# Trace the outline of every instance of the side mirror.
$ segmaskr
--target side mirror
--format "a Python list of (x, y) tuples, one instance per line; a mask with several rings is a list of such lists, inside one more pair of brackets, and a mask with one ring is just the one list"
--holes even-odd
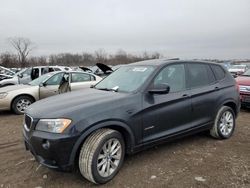
[(169, 93), (170, 89), (170, 86), (166, 84), (157, 84), (153, 86), (148, 92), (152, 94), (165, 94)]
[(39, 86), (42, 87), (46, 87), (47, 86), (46, 82), (41, 83)]

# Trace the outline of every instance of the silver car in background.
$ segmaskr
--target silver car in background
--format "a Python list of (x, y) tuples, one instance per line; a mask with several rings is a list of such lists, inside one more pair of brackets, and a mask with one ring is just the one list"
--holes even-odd
[(95, 84), (101, 80), (102, 78), (93, 74), (89, 73), (74, 71), (58, 71), (54, 72), (48, 73), (32, 81), (26, 85), (18, 84), (20, 85), (7, 86), (0, 89), (0, 110), (11, 110), (17, 114), (23, 114), (26, 108), (32, 103), (38, 100), (51, 96), (56, 95), (65, 90), (64, 92), (72, 91), (90, 87), (90, 86)]

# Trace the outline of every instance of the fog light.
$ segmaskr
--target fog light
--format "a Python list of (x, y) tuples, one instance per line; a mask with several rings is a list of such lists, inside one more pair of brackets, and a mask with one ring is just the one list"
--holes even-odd
[(47, 140), (42, 141), (44, 142), (42, 145), (43, 148), (47, 150), (48, 150), (50, 146), (50, 142)]

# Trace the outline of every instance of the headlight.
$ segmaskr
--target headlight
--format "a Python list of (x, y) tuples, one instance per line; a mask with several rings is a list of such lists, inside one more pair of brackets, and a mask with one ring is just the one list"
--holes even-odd
[(36, 130), (44, 131), (46, 132), (57, 133), (61, 133), (70, 125), (71, 121), (70, 119), (43, 119), (39, 120), (39, 121), (36, 126)]
[(6, 98), (5, 97), (9, 94), (7, 92), (3, 92), (1, 93), (0, 94), (0, 99)]

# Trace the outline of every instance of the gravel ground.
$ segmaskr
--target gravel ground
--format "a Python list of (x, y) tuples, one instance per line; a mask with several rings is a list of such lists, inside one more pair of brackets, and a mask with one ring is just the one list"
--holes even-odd
[[(205, 134), (200, 134), (184, 138), (171, 143), (167, 143), (141, 152), (131, 156), (127, 156), (122, 169), (114, 179), (102, 187), (176, 187), (176, 188), (187, 187), (238, 187), (245, 188), (250, 187), (250, 110), (242, 110), (237, 120), (237, 128), (232, 138), (223, 141), (213, 139)], [(77, 173), (66, 173), (54, 171), (39, 165), (34, 159), (32, 155), (24, 149), (22, 134), (22, 116), (13, 115), (9, 112), (0, 112), (0, 188), (5, 187), (23, 187), (27, 188), (32, 187), (92, 187), (94, 185), (85, 180)]]

